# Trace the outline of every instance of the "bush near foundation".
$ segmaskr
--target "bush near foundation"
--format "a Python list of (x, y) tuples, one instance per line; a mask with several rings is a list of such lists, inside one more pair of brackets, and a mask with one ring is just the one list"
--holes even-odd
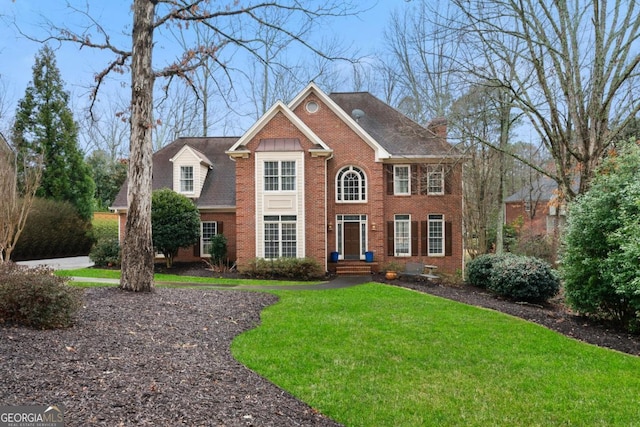
[(7, 322), (19, 325), (42, 329), (64, 328), (72, 325), (76, 314), (82, 305), (82, 289), (67, 286), (67, 278), (55, 276), (52, 269), (45, 267), (30, 268), (9, 262), (0, 263), (0, 322)]
[(481, 288), (487, 288), (490, 281), (494, 263), (500, 259), (501, 255), (491, 254), (482, 254), (468, 262), (466, 268), (467, 278), (467, 282), (472, 285)]
[(325, 274), (322, 267), (315, 259), (309, 258), (280, 258), (272, 260), (267, 260), (259, 258), (255, 258), (249, 262), (249, 264), (242, 272), (245, 276), (258, 279), (276, 279), (299, 280), (304, 281), (324, 279)]

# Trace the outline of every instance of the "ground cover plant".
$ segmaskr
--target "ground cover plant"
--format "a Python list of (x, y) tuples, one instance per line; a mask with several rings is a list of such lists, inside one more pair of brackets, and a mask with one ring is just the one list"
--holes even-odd
[(243, 363), (332, 418), (348, 426), (423, 425), (634, 425), (640, 418), (637, 396), (640, 380), (635, 373), (640, 367), (640, 359), (581, 343), (536, 325), (495, 312), (397, 288), (373, 284), (351, 288), (319, 292), (278, 291), (281, 302), (263, 311), (261, 326), (238, 337), (232, 345), (233, 354)]

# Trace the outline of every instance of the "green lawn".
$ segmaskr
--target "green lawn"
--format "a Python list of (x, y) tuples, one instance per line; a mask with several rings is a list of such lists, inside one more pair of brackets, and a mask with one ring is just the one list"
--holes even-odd
[(234, 356), (243, 363), (325, 414), (348, 426), (640, 426), (640, 358), (581, 343), (534, 324), (502, 314), (403, 289), (377, 284), (368, 284), (348, 289), (308, 292), (278, 291), (281, 301), (263, 312), (261, 326), (238, 337), (231, 346)]
[[(196, 277), (165, 274), (155, 274), (153, 279), (157, 282), (174, 283), (189, 283), (200, 284), (223, 285), (233, 285), (254, 286), (258, 287), (263, 286), (285, 286), (305, 284), (310, 285), (320, 283), (319, 281), (300, 282), (288, 281), (264, 280), (242, 279), (234, 279), (210, 277)], [(116, 270), (92, 268), (82, 268), (71, 270), (59, 270), (54, 273), (60, 276), (71, 277), (120, 279), (120, 270)]]

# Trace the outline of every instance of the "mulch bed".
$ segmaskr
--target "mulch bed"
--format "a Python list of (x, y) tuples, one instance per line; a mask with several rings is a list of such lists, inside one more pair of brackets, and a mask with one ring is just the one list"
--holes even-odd
[[(66, 425), (143, 426), (334, 426), (339, 425), (240, 364), (230, 354), (230, 343), (237, 335), (258, 325), (260, 312), (278, 299), (267, 293), (158, 288), (153, 294), (132, 294), (113, 288), (93, 288), (86, 291), (85, 304), (74, 327), (64, 330), (39, 331), (5, 325), (0, 327), (0, 372), (2, 376), (0, 405), (64, 405)], [(483, 290), (466, 286), (454, 286), (428, 282), (406, 282), (397, 280), (388, 283), (466, 303), (500, 311), (532, 321), (577, 339), (640, 356), (640, 340), (638, 336), (623, 333), (574, 315), (558, 300), (544, 306), (519, 304), (499, 298)], [(170, 273), (206, 276), (212, 274), (199, 265), (177, 266)], [(376, 274), (373, 279), (386, 282), (382, 276)]]

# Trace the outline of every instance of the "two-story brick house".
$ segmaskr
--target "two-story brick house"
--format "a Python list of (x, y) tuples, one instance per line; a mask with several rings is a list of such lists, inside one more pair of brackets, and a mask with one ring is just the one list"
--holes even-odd
[[(193, 199), (202, 213), (201, 243), (191, 250), (181, 250), (175, 260), (194, 260), (207, 253), (207, 240), (215, 233), (223, 233), (227, 238), (230, 258), (235, 259), (240, 269), (253, 258), (313, 257), (329, 270), (342, 263), (372, 261), (377, 265), (392, 261), (418, 261), (439, 266), (441, 272), (455, 273), (463, 267), (461, 157), (446, 140), (446, 121), (439, 119), (425, 129), (368, 93), (335, 93), (328, 96), (312, 82), (288, 104), (277, 102), (241, 138), (180, 138), (154, 154), (154, 188), (168, 187)], [(112, 208), (121, 214), (121, 230), (126, 216), (126, 189), (122, 188)]]

